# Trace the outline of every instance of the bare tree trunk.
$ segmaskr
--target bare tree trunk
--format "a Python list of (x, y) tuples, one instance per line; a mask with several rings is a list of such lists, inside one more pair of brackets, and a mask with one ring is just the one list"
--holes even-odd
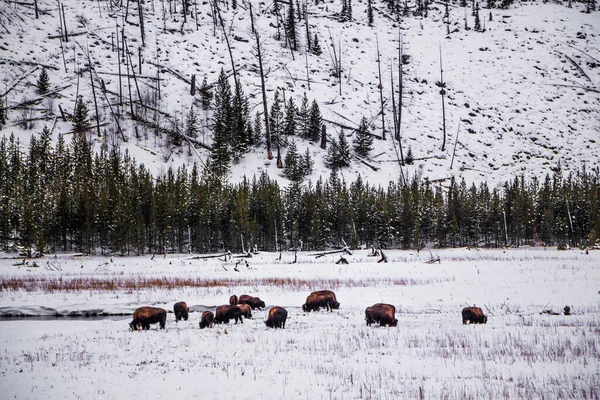
[(445, 84), (443, 80), (443, 68), (442, 61), (441, 44), (439, 49), (440, 53), (440, 73), (441, 79), (438, 86), (440, 87), (440, 92), (442, 100), (442, 112), (443, 132), (443, 136), (442, 149), (441, 147), (442, 153), (445, 149), (446, 140), (445, 105)]
[(376, 44), (377, 42), (377, 55), (378, 71), (379, 85), (378, 85), (380, 96), (381, 111), (382, 123), (382, 137), (384, 141), (386, 139), (385, 132), (385, 122), (384, 109), (383, 92), (383, 88), (381, 78), (381, 68), (380, 53), (379, 46), (378, 37), (376, 37), (377, 39)]
[(35, 16), (36, 19), (39, 19), (38, 4), (37, 0), (34, 0)]
[(144, 23), (143, 10), (143, 6), (144, 0), (138, 0), (138, 7), (139, 21), (141, 34), (142, 46), (145, 46), (145, 36)]
[(96, 117), (96, 123), (97, 133), (98, 137), (101, 137), (99, 118), (99, 113), (96, 95), (95, 88), (93, 80), (93, 68), (89, 51), (89, 46), (87, 50), (88, 56), (88, 63), (90, 71), (90, 80), (92, 91), (94, 102)]
[(224, 24), (220, 11), (219, 7), (215, 4), (215, 8), (217, 11), (221, 27), (222, 28), (231, 62), (233, 75), (236, 88), (237, 91), (239, 87), (239, 83), (235, 66), (235, 64), (228, 37)]
[(65, 13), (64, 4), (61, 4), (62, 12), (63, 23), (64, 27), (64, 31), (63, 33), (65, 38), (65, 42), (68, 42), (68, 36), (66, 22)]
[[(267, 152), (267, 157), (269, 160), (273, 158), (271, 148), (271, 141), (269, 125), (268, 110), (267, 95), (266, 97), (265, 77), (263, 67), (261, 48), (262, 46), (260, 39), (260, 35), (255, 28), (254, 33), (256, 44), (256, 49), (259, 66), (259, 70), (261, 82), (262, 99), (263, 107), (266, 140)], [(251, 12), (251, 22), (252, 26), (254, 25), (253, 20), (253, 15)]]

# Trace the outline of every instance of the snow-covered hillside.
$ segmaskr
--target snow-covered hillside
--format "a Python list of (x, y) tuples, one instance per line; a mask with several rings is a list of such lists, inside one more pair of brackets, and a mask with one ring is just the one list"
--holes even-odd
[[(600, 60), (600, 12), (584, 13), (584, 6), (519, 2), (507, 10), (480, 10), (484, 32), (464, 29), (475, 25), (470, 8), (450, 7), (450, 35), (446, 34), (442, 4), (432, 3), (427, 18), (410, 16), (397, 23), (383, 2), (374, 1), (374, 25), (367, 25), (366, 0), (352, 3), (353, 22), (338, 22), (341, 2), (308, 3), (308, 23), (311, 35), (317, 34), (324, 52), (319, 56), (305, 53), (305, 20), (298, 22), (300, 50), (293, 52), (275, 37), (278, 25), (269, 1), (240, 1), (236, 9), (220, 4), (225, 30), (232, 46), (234, 61), (253, 115), (262, 111), (260, 82), (249, 13), (251, 3), (255, 25), (262, 38), (268, 100), (272, 102), (275, 90), (299, 104), (303, 94), (318, 101), (329, 135), (336, 137), (341, 125), (356, 127), (363, 115), (372, 123), (372, 132), (380, 137), (385, 123), (387, 140), (376, 140), (370, 163), (377, 171), (355, 160), (342, 174), (349, 181), (360, 174), (374, 185), (398, 179), (400, 172), (393, 136), (391, 73), (398, 85), (399, 36), (409, 63), (405, 64), (401, 143), (405, 154), (410, 147), (417, 161), (403, 168), (404, 175), (421, 173), (428, 178), (465, 177), (466, 181), (499, 183), (515, 175), (542, 176), (560, 164), (566, 170), (600, 166)], [(210, 2), (192, 2), (190, 14), (184, 22), (180, 2), (146, 0), (143, 5), (145, 41), (142, 46), (137, 1), (62, 1), (69, 40), (61, 43), (58, 2), (38, 0), (38, 20), (32, 5), (0, 1), (0, 95), (7, 93), (8, 120), (0, 135), (14, 134), (23, 141), (56, 121), (52, 136), (72, 131), (72, 123), (59, 118), (59, 107), (71, 114), (78, 93), (87, 101), (91, 116), (95, 114), (86, 49), (97, 73), (96, 89), (103, 138), (90, 133), (96, 147), (119, 146), (155, 171), (207, 159), (208, 150), (189, 151), (186, 145), (173, 152), (164, 145), (165, 137), (126, 116), (129, 106), (122, 106), (123, 117), (117, 126), (111, 113), (119, 111), (117, 93), (148, 100), (156, 95), (156, 77), (160, 78), (160, 99), (154, 107), (161, 110), (160, 126), (182, 125), (191, 106), (196, 107), (204, 125), (211, 114), (201, 110), (199, 91), (192, 97), (189, 83), (194, 73), (198, 87), (203, 78), (214, 84), (221, 69), (231, 73), (231, 63), (221, 26), (213, 24)], [(263, 145), (247, 154), (231, 171), (232, 181), (264, 171), (286, 183), (274, 160), (268, 161)], [(130, 60), (138, 80), (138, 86), (124, 78), (119, 89), (117, 38), (123, 28)], [(300, 154), (309, 148), (317, 164), (311, 180), (330, 173), (323, 165), (324, 151), (317, 145), (298, 139)], [(36, 84), (42, 65), (47, 67), (52, 90), (57, 89), (54, 101), (36, 94)], [(436, 82), (440, 80), (440, 48), (447, 91), (445, 107), (447, 138), (442, 152), (442, 102)], [(342, 81), (332, 76), (333, 49), (341, 53)], [(198, 139), (209, 144), (212, 134), (203, 126)], [(380, 113), (379, 68), (385, 109), (383, 120)], [(24, 116), (32, 120), (32, 129), (25, 130), (20, 122)], [(101, 93), (100, 79), (106, 87), (106, 97)], [(128, 73), (126, 63), (121, 63), (122, 74)], [(345, 129), (350, 141), (354, 131)], [(157, 112), (146, 110), (149, 119)]]

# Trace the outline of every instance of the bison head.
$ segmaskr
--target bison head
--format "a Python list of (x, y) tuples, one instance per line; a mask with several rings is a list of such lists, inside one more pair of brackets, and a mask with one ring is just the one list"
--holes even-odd
[(302, 310), (303, 312), (307, 312), (307, 305), (305, 304), (302, 305)]
[(266, 306), (265, 302), (261, 300), (261, 301), (258, 302), (258, 306), (262, 308), (265, 308)]
[(391, 327), (396, 327), (398, 322), (398, 321), (399, 320), (395, 319), (388, 325)]
[(340, 303), (336, 301), (333, 301), (330, 305), (331, 309), (339, 309), (340, 305)]

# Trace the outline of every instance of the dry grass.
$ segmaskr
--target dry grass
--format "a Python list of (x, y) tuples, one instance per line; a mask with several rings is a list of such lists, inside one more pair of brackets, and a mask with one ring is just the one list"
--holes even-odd
[(222, 278), (210, 279), (194, 277), (187, 278), (173, 277), (157, 277), (151, 278), (141, 275), (129, 277), (114, 277), (106, 278), (84, 277), (22, 277), (0, 278), (0, 291), (12, 291), (23, 290), (27, 292), (43, 292), (47, 293), (60, 292), (93, 291), (131, 291), (145, 289), (209, 288), (218, 287), (245, 286), (263, 286), (280, 287), (292, 291), (307, 290), (316, 286), (332, 289), (343, 287), (403, 286), (419, 286), (435, 283), (453, 281), (453, 278), (418, 279), (408, 278), (377, 278), (355, 279), (303, 279), (274, 277), (250, 279), (238, 279)]

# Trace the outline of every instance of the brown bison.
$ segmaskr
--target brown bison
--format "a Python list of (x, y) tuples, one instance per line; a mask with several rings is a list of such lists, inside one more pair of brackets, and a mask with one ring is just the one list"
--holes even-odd
[(200, 323), (199, 324), (200, 329), (208, 328), (212, 328), (214, 324), (214, 314), (210, 311), (204, 311), (202, 314)]
[(187, 304), (184, 302), (179, 302), (174, 304), (174, 308), (173, 306), (176, 322), (177, 322), (183, 318), (186, 322), (188, 319), (189, 310)]
[(280, 328), (284, 329), (288, 313), (284, 308), (277, 306), (270, 308), (267, 319), (265, 322), (266, 326), (272, 328)]
[(340, 303), (337, 301), (335, 293), (329, 290), (322, 290), (313, 292), (306, 298), (306, 303), (302, 305), (302, 309), (304, 312), (317, 311), (322, 307), (323, 307), (330, 311), (334, 309), (339, 309)]
[(243, 323), (242, 315), (242, 311), (239, 306), (225, 305), (221, 305), (216, 308), (215, 317), (214, 323), (218, 324), (225, 323), (229, 323), (229, 320), (234, 319), (237, 325), (238, 320)]
[(252, 309), (253, 310), (257, 308), (260, 310), (265, 307), (265, 302), (260, 299), (260, 298), (247, 295), (244, 294), (239, 297), (239, 303), (237, 304), (248, 304)]
[(165, 329), (167, 314), (166, 310), (161, 308), (151, 307), (140, 307), (134, 312), (132, 321), (129, 325), (132, 330), (138, 330), (140, 329), (149, 330), (151, 324), (160, 323), (160, 329)]
[(462, 311), (462, 318), (463, 324), (471, 323), (482, 324), (487, 324), (487, 316), (483, 314), (482, 308), (476, 307), (465, 307)]
[(252, 318), (252, 316), (251, 307), (247, 304), (241, 304), (237, 306), (241, 309), (243, 317), (248, 318)]
[(365, 317), (367, 326), (371, 326), (371, 324), (379, 322), (380, 326), (384, 326), (388, 325), (391, 327), (396, 327), (398, 321), (395, 317), (395, 308), (393, 305), (381, 303), (377, 303), (372, 306), (365, 309)]
[(238, 303), (238, 296), (234, 294), (235, 295), (232, 295), (229, 299), (229, 304), (232, 305), (237, 305)]

